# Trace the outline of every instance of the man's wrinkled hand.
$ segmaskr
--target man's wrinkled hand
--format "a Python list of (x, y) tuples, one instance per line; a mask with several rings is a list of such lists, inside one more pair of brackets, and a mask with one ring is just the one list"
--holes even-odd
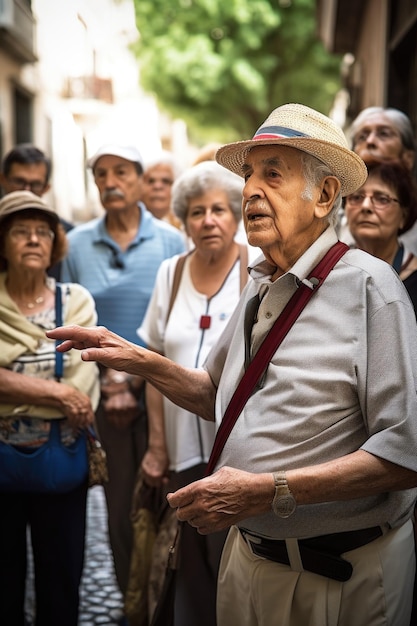
[(226, 529), (242, 520), (271, 510), (271, 505), (274, 489), (272, 474), (253, 474), (225, 466), (212, 475), (190, 484), (174, 493), (168, 494), (167, 498), (170, 506), (177, 509), (177, 516), (179, 520), (186, 521), (201, 534), (207, 534)]

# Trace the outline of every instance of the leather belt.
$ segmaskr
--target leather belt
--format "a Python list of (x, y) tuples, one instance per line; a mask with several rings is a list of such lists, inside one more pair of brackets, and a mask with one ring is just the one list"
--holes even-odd
[[(342, 582), (349, 580), (353, 570), (351, 563), (344, 559), (339, 555), (363, 546), (382, 536), (383, 532), (379, 526), (365, 529), (325, 535), (312, 538), (298, 540), (298, 545), (303, 568), (308, 571)], [(283, 564), (290, 565), (290, 561), (285, 541), (268, 539), (256, 536), (243, 529), (239, 529), (254, 555)]]

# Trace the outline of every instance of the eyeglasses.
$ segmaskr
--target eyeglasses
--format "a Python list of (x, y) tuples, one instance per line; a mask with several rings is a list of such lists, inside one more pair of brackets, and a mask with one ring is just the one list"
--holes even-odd
[(346, 199), (347, 203), (353, 206), (357, 206), (362, 205), (366, 198), (370, 199), (372, 204), (375, 209), (384, 209), (389, 206), (393, 202), (399, 203), (399, 200), (388, 195), (380, 192), (375, 192), (372, 194), (366, 194), (362, 192), (358, 193), (349, 194)]
[(399, 136), (401, 140), (401, 136), (394, 130), (390, 128), (386, 127), (379, 127), (375, 128), (369, 129), (368, 128), (360, 130), (354, 138), (354, 144), (355, 144), (367, 141), (371, 133), (377, 137), (380, 141), (387, 141)]
[(55, 237), (55, 233), (50, 229), (42, 227), (32, 228), (24, 226), (15, 226), (9, 229), (9, 233), (11, 237), (18, 241), (25, 241), (31, 239), (33, 232), (39, 241), (53, 241)]
[(15, 191), (18, 191), (28, 189), (33, 193), (37, 195), (41, 195), (46, 186), (46, 182), (36, 181), (29, 181), (23, 178), (17, 177), (11, 177), (7, 179), (10, 184), (13, 185)]

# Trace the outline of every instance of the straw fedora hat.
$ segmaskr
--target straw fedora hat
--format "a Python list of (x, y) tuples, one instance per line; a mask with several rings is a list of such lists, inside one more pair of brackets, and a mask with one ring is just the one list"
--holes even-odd
[(55, 211), (50, 208), (40, 197), (27, 190), (21, 190), (8, 193), (0, 200), (0, 222), (8, 216), (14, 213), (29, 209), (33, 210), (37, 210), (51, 218), (54, 222), (58, 222), (58, 216)]
[(342, 130), (334, 121), (313, 109), (300, 104), (285, 104), (273, 110), (251, 140), (234, 142), (219, 148), (216, 154), (216, 159), (221, 165), (239, 175), (243, 175), (242, 166), (249, 151), (255, 146), (268, 145), (280, 145), (292, 147), (312, 155), (327, 165), (333, 173), (341, 182), (341, 192), (343, 196), (347, 195), (355, 191), (365, 183), (367, 176), (367, 170), (365, 164), (359, 156), (349, 149), (347, 141)]

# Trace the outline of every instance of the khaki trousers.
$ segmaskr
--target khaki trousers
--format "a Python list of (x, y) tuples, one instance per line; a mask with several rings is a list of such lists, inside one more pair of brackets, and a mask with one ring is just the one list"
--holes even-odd
[(294, 571), (289, 566), (263, 559), (254, 555), (236, 527), (231, 527), (222, 555), (218, 583), (217, 618), (220, 626), (409, 626), (411, 611), (415, 565), (414, 540), (412, 522), (409, 521), (399, 528), (387, 531), (383, 536), (367, 545), (342, 555), (353, 564), (353, 576), (344, 584), (307, 571)]

